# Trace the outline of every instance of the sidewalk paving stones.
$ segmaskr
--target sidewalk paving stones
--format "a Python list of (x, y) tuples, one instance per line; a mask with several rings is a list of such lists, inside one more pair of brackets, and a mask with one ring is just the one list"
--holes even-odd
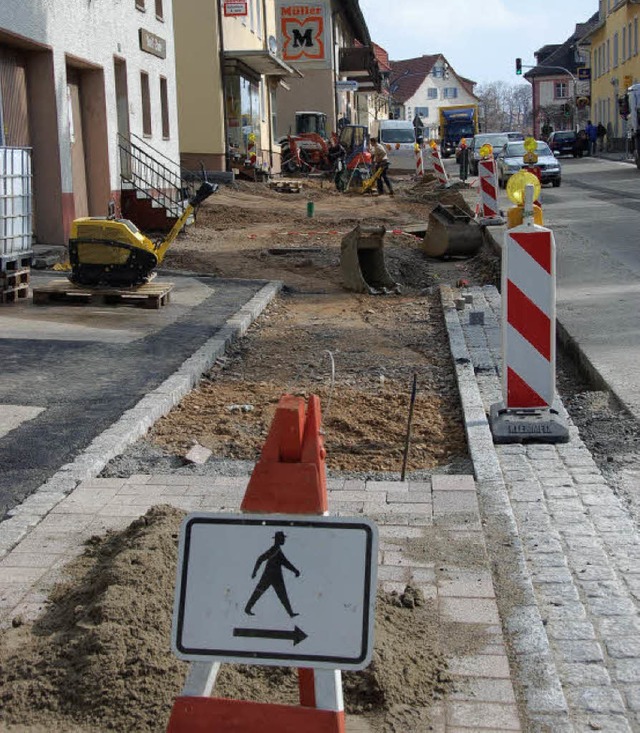
[[(638, 642), (638, 585), (631, 579), (638, 566), (640, 534), (619, 499), (607, 484), (571, 422), (568, 445), (495, 445), (499, 468), (494, 481), (506, 491), (526, 562), (524, 583), (532, 588), (544, 635), (540, 645), (548, 647), (549, 672), (559, 681), (566, 707), (548, 728), (555, 731), (570, 720), (571, 730), (640, 731), (640, 723), (633, 706), (636, 701), (634, 685), (640, 674), (640, 646)], [(470, 288), (475, 308), (483, 311), (485, 327), (469, 326), (465, 311), (455, 311), (452, 291), (442, 290), (449, 328), (457, 334), (453, 341), (460, 354), (465, 344), (471, 370), (491, 359), (491, 369), (476, 372), (476, 387), (485, 411), (502, 396), (499, 375), (501, 364), (500, 345), (490, 336), (500, 325), (500, 297), (494, 287)], [(516, 675), (524, 687), (527, 678), (518, 671), (518, 635), (510, 634), (507, 639), (516, 653)], [(482, 515), (492, 512), (479, 485)], [(506, 630), (515, 630), (506, 618)], [(458, 377), (464, 384), (465, 373)]]
[[(371, 510), (380, 513), (380, 552), (379, 581), (385, 590), (402, 592), (409, 582), (421, 589), (426, 599), (432, 599), (443, 622), (466, 624), (474, 638), (487, 640), (469, 656), (453, 656), (449, 661), (449, 671), (454, 681), (451, 694), (432, 713), (433, 730), (448, 733), (458, 730), (522, 731), (490, 570), (482, 533), (460, 530), (461, 518), (471, 519), (480, 527), (472, 476), (435, 477), (436, 492), (430, 482), (421, 482), (412, 492), (408, 483), (348, 481), (348, 489), (332, 481), (328, 496), (331, 514), (350, 515), (355, 504), (362, 514), (365, 502), (353, 499), (375, 495)], [(83, 542), (96, 533), (124, 527), (155, 504), (166, 503), (186, 510), (237, 511), (248, 479), (134, 475), (128, 479), (87, 479), (65, 498), (0, 562), (0, 624), (7, 625), (17, 616), (30, 619), (41, 612), (46, 602), (46, 595), (65, 563), (83, 550)], [(443, 547), (455, 546), (459, 554), (448, 560), (437, 546), (430, 555), (429, 533), (437, 533)], [(470, 567), (463, 562), (468, 551), (476, 557)], [(404, 501), (412, 493), (420, 502)], [(442, 501), (443, 496), (450, 496), (453, 501)]]
[[(470, 624), (484, 641), (473, 653), (453, 655), (448, 661), (454, 689), (432, 711), (431, 730), (443, 732), (523, 730), (542, 731), (640, 731), (640, 618), (637, 605), (640, 589), (640, 537), (623, 506), (604, 479), (572, 424), (568, 445), (494, 445), (485, 414), (490, 404), (500, 399), (500, 297), (495, 288), (471, 288), (472, 305), (457, 312), (452, 291), (444, 286), (441, 291), (475, 476), (436, 475), (422, 482), (373, 481), (333, 478), (328, 481), (330, 513), (337, 515), (368, 515), (380, 528), (379, 579), (386, 591), (402, 591), (410, 581), (432, 600), (442, 622)], [(198, 477), (174, 475), (133, 475), (126, 479), (97, 479), (96, 458), (91, 448), (49, 480), (0, 526), (0, 624), (9, 624), (16, 615), (32, 618), (45, 607), (48, 591), (65, 564), (82, 550), (83, 542), (96, 533), (123, 528), (154, 504), (165, 503), (187, 510), (238, 512), (247, 477)], [(191, 373), (167, 385), (172, 403), (194, 381)], [(125, 415), (124, 433), (136, 435), (145, 423), (144, 410), (133, 418)], [(95, 440), (98, 445), (107, 433), (113, 450), (123, 439), (117, 424)], [(360, 721), (350, 720), (348, 730), (368, 730)], [(484, 314), (470, 325), (468, 307)], [(164, 410), (167, 391), (155, 390)], [(147, 409), (161, 409), (145, 397)]]

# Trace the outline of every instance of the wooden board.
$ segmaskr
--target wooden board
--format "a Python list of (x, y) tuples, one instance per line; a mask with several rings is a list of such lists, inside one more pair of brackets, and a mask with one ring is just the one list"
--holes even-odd
[(29, 282), (0, 290), (0, 304), (14, 303), (19, 300), (26, 299), (29, 293)]
[(174, 286), (174, 283), (147, 283), (137, 287), (127, 288), (105, 287), (89, 287), (76, 285), (66, 280), (52, 280), (46, 285), (34, 287), (33, 292), (33, 301), (34, 305), (53, 304), (67, 304), (94, 305), (98, 304), (113, 305), (126, 305), (149, 309), (159, 309), (170, 302), (170, 293)]
[(302, 189), (302, 183), (298, 181), (277, 181), (269, 183), (269, 186), (271, 189), (281, 193), (300, 193)]
[(30, 268), (26, 267), (18, 270), (9, 270), (4, 272), (0, 272), (0, 291), (4, 291), (30, 282)]
[(21, 269), (26, 268), (31, 266), (33, 253), (29, 251), (30, 252), (18, 253), (0, 254), (0, 272), (12, 271), (14, 272)]

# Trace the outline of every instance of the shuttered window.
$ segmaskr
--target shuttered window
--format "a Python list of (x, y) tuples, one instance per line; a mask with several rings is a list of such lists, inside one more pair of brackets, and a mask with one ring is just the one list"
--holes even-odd
[(141, 72), (141, 90), (142, 112), (143, 134), (147, 136), (151, 136), (152, 132), (151, 106), (149, 76), (146, 72)]
[(160, 95), (161, 105), (162, 127), (162, 133), (163, 139), (170, 139), (169, 107), (168, 102), (168, 87), (166, 78), (160, 77)]
[(28, 114), (26, 67), (24, 57), (19, 51), (0, 45), (0, 103), (2, 107), (0, 117), (2, 124), (2, 134), (0, 134), (0, 144), (13, 147), (30, 147), (30, 140)]

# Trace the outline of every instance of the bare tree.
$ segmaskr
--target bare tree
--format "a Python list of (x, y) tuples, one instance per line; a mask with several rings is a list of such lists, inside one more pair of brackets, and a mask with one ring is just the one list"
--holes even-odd
[(530, 132), (532, 128), (532, 91), (530, 85), (516, 84), (510, 84), (503, 81), (498, 81), (482, 85), (477, 89), (476, 94), (480, 99), (481, 111), (481, 129), (486, 132), (496, 132), (508, 130), (516, 130), (524, 132)]

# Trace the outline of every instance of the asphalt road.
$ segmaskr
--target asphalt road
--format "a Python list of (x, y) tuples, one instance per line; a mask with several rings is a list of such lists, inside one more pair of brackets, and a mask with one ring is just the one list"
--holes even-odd
[[(22, 412), (32, 408), (35, 415), (4, 434), (0, 431), (0, 519), (9, 508), (19, 503), (62, 466), (77, 456), (92, 440), (169, 376), (257, 292), (263, 283), (219, 280), (205, 277), (170, 277), (175, 286), (171, 304), (158, 311), (109, 306), (33, 306), (29, 300), (0, 312), (0, 407), (19, 406)], [(34, 281), (51, 278), (35, 274)]]

